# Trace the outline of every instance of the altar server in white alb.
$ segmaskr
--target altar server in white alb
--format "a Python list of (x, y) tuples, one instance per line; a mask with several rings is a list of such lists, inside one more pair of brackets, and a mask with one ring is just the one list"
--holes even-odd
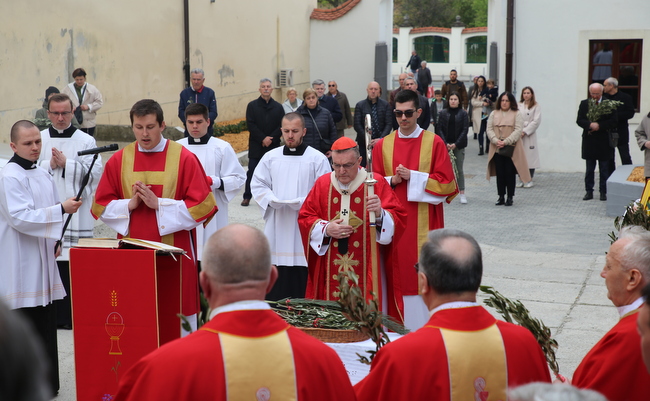
[(265, 222), (265, 234), (270, 243), (272, 263), (277, 266), (279, 277), (272, 290), (267, 295), (267, 300), (279, 300), (287, 297), (304, 298), (308, 274), (307, 263), (297, 220), (299, 210), (318, 177), (331, 172), (329, 161), (321, 152), (303, 143), (306, 132), (303, 116), (292, 111), (282, 118), (281, 131), (285, 146), (271, 150), (263, 156), (256, 168), (251, 184), (251, 189), (254, 199), (262, 209)]
[[(72, 101), (67, 94), (54, 94), (48, 101), (48, 115), (53, 124), (41, 132), (42, 147), (39, 159), (39, 166), (44, 168), (53, 176), (61, 202), (71, 197), (75, 197), (81, 188), (82, 180), (89, 170), (94, 156), (90, 155), (78, 156), (77, 152), (97, 147), (95, 139), (86, 133), (74, 127), (71, 123), (74, 109)], [(70, 329), (72, 324), (70, 298), (69, 255), (69, 249), (78, 243), (79, 238), (93, 238), (94, 220), (90, 212), (92, 202), (88, 201), (82, 205), (79, 212), (73, 216), (66, 230), (61, 256), (57, 258), (58, 267), (67, 295), (63, 300), (57, 302), (57, 326)], [(82, 194), (82, 199), (92, 200), (93, 196), (102, 173), (102, 160), (99, 154), (87, 184)]]
[(59, 388), (56, 323), (52, 301), (63, 298), (65, 292), (55, 262), (55, 242), (60, 236), (67, 213), (75, 213), (83, 203), (72, 198), (60, 202), (55, 183), (49, 172), (36, 164), (41, 151), (41, 135), (37, 127), (30, 121), (22, 120), (14, 124), (11, 130), (11, 148), (15, 154), (0, 172), (0, 254), (2, 258), (0, 265), (0, 299), (12, 309), (18, 310), (31, 322), (46, 348), (50, 368), (52, 395), (56, 394)]
[(186, 122), (186, 128), (190, 136), (177, 141), (197, 156), (201, 163), (207, 176), (219, 210), (207, 226), (200, 225), (196, 227), (197, 236), (198, 260), (200, 260), (203, 253), (203, 244), (207, 242), (211, 235), (228, 224), (228, 204), (237, 194), (245, 183), (246, 173), (239, 161), (232, 147), (228, 142), (214, 137), (208, 133), (208, 128), (213, 123), (209, 118), (209, 112), (207, 107), (200, 103), (194, 103), (187, 106), (185, 110)]

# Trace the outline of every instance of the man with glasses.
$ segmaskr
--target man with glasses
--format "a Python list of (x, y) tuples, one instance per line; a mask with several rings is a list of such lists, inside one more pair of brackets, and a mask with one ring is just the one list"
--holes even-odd
[(434, 398), (438, 400), (488, 400), (506, 400), (508, 388), (534, 382), (551, 382), (544, 354), (532, 333), (520, 326), (495, 319), (486, 309), (478, 304), (476, 295), (481, 282), (483, 269), (481, 248), (474, 238), (461, 230), (443, 229), (430, 232), (422, 248), (416, 272), (411, 265), (410, 270), (417, 275), (419, 292), (431, 315), (426, 326), (397, 341), (389, 343), (379, 351), (373, 361), (369, 375), (354, 387), (359, 401), (379, 401), (422, 400)]
[[(65, 94), (53, 94), (48, 101), (48, 116), (52, 123), (50, 127), (41, 131), (42, 149), (39, 159), (39, 165), (48, 171), (52, 175), (57, 188), (60, 202), (72, 197), (76, 197), (84, 177), (90, 168), (94, 155), (78, 156), (77, 152), (97, 147), (95, 139), (88, 134), (76, 128), (71, 124), (73, 117), (73, 101)], [(80, 208), (79, 213), (73, 215), (65, 233), (61, 255), (57, 260), (59, 270), (67, 295), (63, 300), (55, 302), (57, 309), (57, 326), (62, 328), (71, 329), (72, 325), (70, 298), (69, 254), (70, 247), (75, 246), (80, 238), (93, 238), (94, 220), (90, 213), (93, 196), (102, 173), (102, 156), (98, 156), (82, 196), (85, 201)]]
[(263, 214), (266, 223), (264, 231), (271, 247), (271, 262), (277, 267), (279, 275), (275, 284), (265, 299), (275, 301), (289, 297), (294, 298), (304, 298), (308, 273), (304, 250), (297, 221), (298, 211), (317, 178), (331, 172), (328, 159), (319, 151), (307, 145), (303, 141), (306, 131), (304, 120), (301, 114), (294, 112), (284, 115), (281, 124), (281, 130), (285, 146), (271, 150), (262, 157), (255, 171), (251, 184), (251, 191)]
[[(403, 321), (399, 276), (392, 266), (381, 261), (381, 254), (391, 252), (390, 247), (379, 247), (391, 243), (394, 233), (403, 232), (404, 209), (383, 177), (375, 176), (374, 194), (370, 194), (369, 188), (365, 183), (368, 174), (360, 165), (361, 159), (358, 146), (351, 138), (343, 137), (332, 144), (332, 166), (334, 171), (318, 178), (300, 210), (298, 221), (309, 266), (309, 276), (306, 294), (307, 298), (335, 300), (338, 282), (334, 277), (339, 271), (351, 269), (359, 276), (359, 285), (366, 299), (376, 297), (382, 310), (399, 321)], [(372, 226), (370, 222), (370, 213), (374, 214), (376, 225)]]
[(325, 96), (325, 82), (321, 79), (317, 79), (312, 82), (312, 87), (316, 92), (319, 101), (319, 105), (329, 110), (335, 123), (339, 123), (343, 119), (343, 115), (341, 109), (337, 100), (331, 96)]
[(419, 105), (419, 96), (414, 90), (404, 90), (397, 95), (394, 113), (399, 123), (399, 129), (377, 142), (372, 150), (373, 172), (383, 175), (393, 188), (397, 197), (407, 210), (406, 229), (398, 238), (395, 248), (399, 253), (393, 255), (394, 264), (399, 269), (405, 308), (405, 324), (411, 331), (420, 327), (428, 320), (428, 312), (417, 293), (417, 277), (412, 267), (417, 260), (419, 251), (426, 237), (426, 233), (430, 230), (444, 227), (443, 201), (450, 202), (458, 192), (453, 170), (444, 140), (436, 134), (422, 129), (417, 123), (422, 111)]

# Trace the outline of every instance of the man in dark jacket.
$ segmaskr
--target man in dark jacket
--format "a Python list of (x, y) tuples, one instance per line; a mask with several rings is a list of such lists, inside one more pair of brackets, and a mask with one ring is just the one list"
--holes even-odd
[(468, 94), (465, 86), (462, 81), (457, 80), (457, 71), (454, 69), (452, 69), (449, 74), (450, 79), (444, 83), (441, 89), (442, 96), (446, 101), (451, 93), (456, 92), (459, 94), (460, 99), (463, 109), (467, 110), (468, 106)]
[(336, 124), (337, 134), (337, 139), (344, 136), (344, 130), (347, 128), (352, 128), (353, 120), (349, 103), (348, 99), (345, 93), (339, 91), (336, 81), (328, 81), (328, 95), (334, 98), (338, 102), (340, 110), (342, 111), (342, 119)]
[(316, 91), (320, 106), (324, 107), (325, 109), (329, 110), (332, 116), (334, 123), (338, 123), (342, 120), (343, 116), (341, 109), (337, 100), (330, 96), (325, 96), (325, 82), (321, 79), (317, 79), (312, 82), (312, 88)]
[[(583, 128), (582, 141), (582, 157), (586, 162), (585, 185), (586, 193), (582, 200), (589, 200), (593, 199), (594, 180), (596, 163), (598, 163), (599, 169), (599, 179), (600, 201), (607, 201), (606, 191), (606, 182), (610, 174), (609, 169), (610, 160), (614, 157), (614, 148), (610, 146), (609, 139), (609, 131), (616, 128), (617, 122), (617, 117), (616, 112), (601, 115), (596, 121), (592, 121), (587, 117), (590, 107), (595, 107), (603, 101), (603, 85), (597, 83), (589, 85), (589, 90), (590, 98), (581, 101), (577, 117), (577, 125)], [(592, 105), (588, 104), (590, 99), (593, 99)]]
[(421, 67), (418, 71), (417, 76), (418, 90), (419, 94), (426, 97), (429, 85), (432, 83), (432, 78), (430, 70), (427, 66), (426, 60), (421, 62)]
[(355, 107), (354, 122), (354, 128), (357, 134), (356, 139), (361, 151), (362, 160), (361, 164), (364, 168), (367, 162), (365, 149), (366, 149), (365, 127), (366, 115), (371, 115), (371, 132), (372, 136), (371, 147), (380, 139), (391, 133), (393, 114), (392, 109), (388, 102), (379, 97), (381, 89), (377, 82), (373, 81), (368, 84), (367, 91), (367, 98), (358, 102)]
[[(199, 103), (203, 104), (208, 108), (209, 114), (209, 118), (212, 123), (208, 128), (208, 134), (213, 135), (213, 125), (216, 120), (218, 115), (215, 91), (208, 87), (204, 86), (205, 79), (203, 70), (197, 68), (190, 71), (191, 81), (191, 86), (185, 89), (180, 93), (180, 97), (178, 111), (178, 116), (185, 126), (185, 108), (192, 103)], [(185, 137), (190, 137), (187, 128), (184, 133)]]
[[(628, 165), (632, 163), (629, 147), (629, 133), (628, 120), (634, 117), (635, 112), (633, 100), (629, 94), (619, 91), (618, 86), (618, 79), (611, 77), (604, 81), (604, 93), (603, 97), (606, 99), (615, 100), (624, 103), (619, 105), (616, 112), (617, 116), (617, 124), (618, 142), (617, 146), (622, 165)], [(615, 156), (610, 163), (610, 175), (615, 169)]]
[(417, 54), (415, 50), (412, 50), (412, 55), (409, 61), (406, 66), (406, 69), (410, 67), (411, 71), (414, 75), (416, 74), (421, 65), (422, 60), (421, 59)]
[(249, 149), (248, 154), (249, 160), (245, 190), (241, 204), (243, 206), (249, 206), (250, 200), (252, 196), (250, 184), (255, 168), (264, 154), (270, 150), (279, 146), (281, 134), (280, 130), (282, 119), (285, 113), (281, 104), (271, 98), (272, 90), (272, 84), (271, 80), (267, 78), (263, 78), (260, 82), (259, 91), (261, 95), (258, 99), (252, 101), (247, 105), (246, 116), (247, 125), (249, 132)]

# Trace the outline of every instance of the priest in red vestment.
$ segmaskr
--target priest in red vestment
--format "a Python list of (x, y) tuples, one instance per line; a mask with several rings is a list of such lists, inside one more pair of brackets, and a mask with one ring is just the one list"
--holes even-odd
[(640, 227), (625, 227), (620, 232), (619, 239), (612, 244), (606, 257), (606, 263), (601, 274), (605, 281), (608, 292), (608, 297), (617, 308), (621, 319), (586, 355), (574, 373), (572, 383), (576, 387), (590, 389), (600, 392), (610, 401), (637, 400), (648, 399), (650, 392), (650, 375), (644, 365), (642, 354), (640, 334), (637, 330), (637, 318), (639, 310), (644, 301), (642, 291), (650, 276), (650, 258), (647, 251), (650, 247), (650, 233)]
[(195, 227), (202, 223), (207, 223), (217, 210), (216, 202), (201, 164), (194, 154), (179, 144), (161, 137), (165, 126), (162, 109), (158, 103), (149, 99), (138, 101), (131, 109), (130, 116), (136, 141), (117, 152), (107, 162), (96, 192), (91, 212), (95, 219), (99, 218), (118, 233), (120, 238), (125, 237), (157, 241), (184, 249), (192, 260), (183, 260), (182, 285), (183, 302), (182, 313), (187, 316), (197, 313), (199, 309), (198, 282)]
[(278, 275), (276, 268), (271, 265), (269, 244), (263, 233), (255, 228), (242, 225), (230, 225), (220, 230), (209, 239), (202, 260), (201, 285), (212, 309), (211, 320), (191, 335), (167, 344), (143, 358), (122, 377), (115, 400), (175, 400), (225, 401), (230, 400), (272, 400), (355, 401), (355, 395), (344, 366), (335, 351), (316, 339), (289, 325), (274, 312), (264, 300), (266, 294), (272, 287)]
[(396, 96), (395, 113), (399, 123), (399, 129), (380, 140), (372, 149), (373, 171), (384, 176), (393, 188), (398, 198), (406, 209), (407, 214), (405, 231), (397, 237), (395, 247), (398, 251), (394, 256), (396, 261), (395, 265), (401, 276), (405, 307), (405, 325), (413, 330), (422, 326), (427, 320), (426, 308), (417, 295), (417, 281), (416, 274), (412, 267), (417, 261), (420, 248), (425, 241), (427, 233), (431, 230), (444, 227), (443, 202), (451, 202), (458, 192), (453, 170), (444, 140), (434, 133), (421, 129), (417, 124), (417, 119), (421, 112), (417, 93), (405, 89)]
[[(383, 177), (375, 175), (374, 195), (369, 193), (369, 186), (364, 183), (367, 177), (366, 169), (360, 167), (361, 159), (358, 146), (351, 138), (342, 137), (332, 144), (332, 164), (334, 171), (319, 178), (305, 200), (299, 214), (298, 221), (307, 258), (309, 271), (306, 298), (334, 300), (333, 292), (337, 291), (338, 283), (334, 276), (345, 269), (353, 269), (359, 277), (359, 285), (367, 299), (377, 298), (380, 308), (398, 321), (403, 322), (403, 306), (398, 272), (391, 264), (385, 263), (383, 256), (390, 255), (393, 247), (379, 245), (389, 245), (395, 236), (403, 232), (405, 216), (403, 207)], [(376, 226), (370, 226), (370, 213), (375, 213)]]
[(431, 314), (431, 318), (424, 327), (384, 346), (374, 357), (369, 375), (354, 387), (359, 401), (435, 400), (454, 401), (481, 400), (507, 400), (507, 388), (533, 382), (550, 382), (549, 370), (541, 348), (531, 333), (523, 327), (497, 320), (475, 301), (482, 275), (482, 257), (479, 245), (470, 235), (458, 230), (440, 229), (431, 232), (421, 251), (420, 261), (417, 266), (418, 286), (421, 295)]

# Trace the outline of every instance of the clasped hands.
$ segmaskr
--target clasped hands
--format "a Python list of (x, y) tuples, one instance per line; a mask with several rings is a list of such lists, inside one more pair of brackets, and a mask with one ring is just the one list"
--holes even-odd
[(133, 194), (128, 204), (129, 213), (130, 212), (137, 208), (141, 202), (144, 202), (146, 206), (154, 210), (158, 210), (158, 198), (151, 189), (151, 186), (146, 185), (140, 181), (137, 181), (132, 187), (132, 192)]
[(396, 169), (395, 173), (396, 174), (391, 177), (391, 185), (394, 186), (401, 183), (402, 181), (406, 181), (410, 180), (411, 172), (410, 170), (405, 167), (401, 164), (400, 163)]
[[(341, 224), (343, 221), (343, 219), (338, 219), (330, 222), (327, 226), (326, 231), (326, 235), (333, 238), (338, 239), (345, 238), (349, 238), (354, 231), (354, 227), (345, 224)], [(377, 195), (371, 195), (366, 198), (367, 203), (366, 208), (368, 212), (374, 212), (377, 218), (381, 217), (382, 210), (381, 205), (381, 201)]]
[(66, 157), (62, 152), (57, 149), (53, 147), (52, 150), (52, 156), (50, 160), (50, 165), (51, 169), (56, 169), (57, 167), (64, 168), (65, 168), (67, 158)]

